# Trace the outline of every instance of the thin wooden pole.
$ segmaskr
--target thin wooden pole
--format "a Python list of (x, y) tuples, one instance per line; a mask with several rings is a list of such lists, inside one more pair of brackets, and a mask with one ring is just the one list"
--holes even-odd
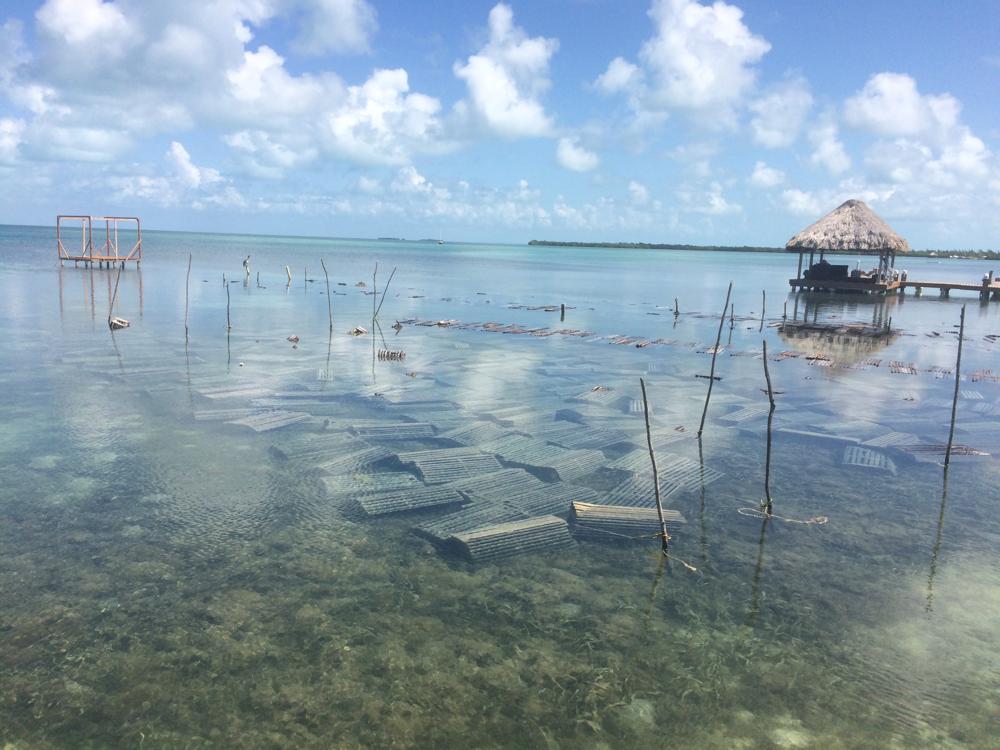
[(718, 329), (716, 343), (713, 352), (707, 393), (702, 416), (697, 436), (700, 440), (702, 434), (706, 418), (713, 386), (715, 378), (714, 375), (718, 351), (721, 340), (721, 333), (725, 320), (726, 312), (729, 307), (729, 303), (732, 287), (732, 282), (730, 282), (728, 288), (725, 302)]
[(231, 331), (230, 301), (230, 293), (228, 281), (224, 275), (224, 279), (227, 296), (227, 331)]
[(674, 302), (675, 302), (674, 309), (674, 316), (675, 318), (679, 316), (679, 309), (678, 298), (675, 297)]
[(291, 274), (289, 266), (286, 265), (286, 273), (288, 281), (288, 285), (290, 285), (292, 281), (292, 274)]
[(332, 334), (333, 327), (331, 294), (327, 269), (324, 261), (321, 257), (321, 265), (323, 269), (325, 277), (328, 302), (329, 330)]
[(958, 399), (960, 386), (960, 371), (964, 334), (964, 327), (966, 307), (963, 305), (961, 310), (959, 338), (955, 374), (955, 384), (951, 416), (949, 436), (944, 463), (945, 468), (949, 467), (954, 434)]
[(380, 311), (389, 287), (397, 269), (398, 268), (394, 267), (387, 281), (386, 285), (383, 290), (377, 309), (375, 311), (374, 318), (377, 318)]
[(189, 252), (189, 260), (187, 268), (185, 302), (185, 339), (188, 340), (189, 328), (188, 324), (189, 314), (189, 296), (190, 276), (192, 261), (192, 254)]
[(108, 322), (109, 328), (113, 328), (112, 325), (113, 312), (116, 299), (122, 268), (119, 266), (114, 289), (109, 309)]
[(654, 491), (656, 504), (661, 531), (662, 550), (665, 555), (667, 554), (669, 538), (662, 508), (656, 463), (651, 438), (651, 432), (649, 420), (649, 413), (648, 404), (644, 379), (640, 377), (640, 383), (642, 392), (647, 442), (652, 468), (654, 483)]
[(373, 313), (372, 318), (373, 340), (373, 352), (374, 350), (374, 323), (377, 313), (376, 304), (378, 296), (377, 287), (377, 278), (378, 262), (376, 261), (373, 273)]
[(767, 342), (763, 341), (763, 365), (767, 388), (767, 393), (770, 404), (767, 427), (766, 459), (765, 464), (765, 493), (766, 501), (764, 509), (767, 516), (772, 515), (772, 498), (770, 488), (770, 476), (772, 445), (772, 431), (773, 415), (776, 407), (768, 365), (767, 348)]

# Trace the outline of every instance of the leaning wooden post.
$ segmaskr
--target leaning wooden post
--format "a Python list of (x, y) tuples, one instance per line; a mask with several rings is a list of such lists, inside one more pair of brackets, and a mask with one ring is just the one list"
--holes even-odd
[(944, 463), (945, 468), (949, 467), (954, 434), (957, 408), (957, 401), (959, 396), (960, 382), (960, 372), (961, 358), (964, 335), (964, 325), (966, 308), (963, 304), (961, 311), (959, 338), (955, 374), (955, 384), (951, 416), (949, 436)]
[(286, 273), (288, 281), (288, 285), (290, 285), (292, 281), (292, 274), (291, 274), (289, 266), (286, 265)]
[(766, 499), (765, 512), (768, 517), (772, 514), (772, 498), (770, 490), (770, 476), (772, 441), (772, 428), (773, 416), (776, 406), (768, 366), (767, 350), (766, 339), (763, 343), (763, 363), (764, 371), (767, 387), (767, 393), (770, 404), (767, 427), (766, 459), (765, 466), (765, 495)]
[(185, 338), (187, 342), (189, 331), (188, 323), (189, 313), (189, 296), (190, 276), (192, 261), (192, 255), (190, 252), (186, 278), (185, 303)]
[(109, 310), (108, 321), (109, 328), (115, 329), (112, 323), (114, 306), (116, 301), (117, 294), (122, 268), (119, 267), (116, 279), (114, 290), (111, 301)]
[(227, 331), (231, 330), (230, 303), (230, 293), (228, 281), (227, 282), (226, 278), (224, 274), (224, 279), (227, 296)]
[(718, 351), (721, 340), (721, 334), (729, 304), (732, 287), (732, 282), (730, 282), (727, 291), (726, 299), (721, 317), (711, 363), (708, 388), (702, 416), (697, 436), (700, 440), (702, 434), (706, 417), (715, 377), (714, 375)]
[(332, 334), (333, 327), (332, 312), (332, 305), (330, 288), (328, 275), (324, 260), (321, 257), (321, 265), (323, 269), (325, 277), (328, 302), (329, 330)]
[(642, 392), (647, 442), (652, 468), (654, 484), (654, 492), (659, 521), (661, 529), (661, 546), (665, 556), (668, 552), (668, 546), (669, 538), (662, 508), (656, 463), (651, 438), (651, 432), (649, 420), (649, 412), (645, 386), (643, 378), (639, 378)]
[(674, 314), (674, 318), (679, 317), (679, 307), (678, 300), (675, 296)]

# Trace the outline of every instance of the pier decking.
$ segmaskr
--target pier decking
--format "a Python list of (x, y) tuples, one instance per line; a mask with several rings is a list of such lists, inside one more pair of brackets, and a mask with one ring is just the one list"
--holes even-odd
[(948, 297), (951, 291), (962, 291), (977, 292), (982, 299), (1000, 300), (1000, 279), (993, 279), (989, 284), (930, 280), (895, 280), (887, 282), (879, 282), (863, 279), (827, 279), (793, 278), (788, 281), (792, 288), (798, 290), (809, 290), (881, 294), (894, 293), (904, 293), (908, 289), (913, 289), (918, 296), (926, 289), (936, 289), (941, 296)]

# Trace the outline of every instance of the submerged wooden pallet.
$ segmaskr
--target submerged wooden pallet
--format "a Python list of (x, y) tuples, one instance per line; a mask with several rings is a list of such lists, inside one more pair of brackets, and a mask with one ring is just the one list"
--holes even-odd
[(544, 426), (533, 431), (534, 436), (570, 449), (599, 449), (625, 442), (629, 442), (630, 434), (622, 430), (613, 430), (590, 426), (561, 420)]
[(397, 458), (402, 464), (412, 464), (427, 484), (440, 484), (468, 478), (495, 471), (502, 468), (494, 455), (472, 448), (448, 448), (398, 453)]
[(349, 474), (322, 477), (329, 496), (343, 496), (355, 498), (365, 495), (380, 493), (398, 493), (403, 491), (418, 490), (424, 486), (415, 476), (407, 472), (386, 472), (370, 473), (357, 472)]
[(871, 447), (881, 448), (904, 445), (912, 445), (918, 443), (918, 436), (912, 433), (892, 431), (883, 435), (864, 441), (863, 445)]
[(304, 464), (314, 464), (324, 460), (329, 460), (346, 453), (355, 453), (372, 447), (371, 445), (347, 433), (341, 432), (327, 432), (325, 433), (307, 433), (286, 441), (272, 444), (271, 448), (273, 453), (277, 458)]
[(539, 479), (521, 468), (507, 468), (457, 481), (451, 485), (470, 498), (477, 500), (508, 500), (515, 499), (523, 494), (543, 491), (551, 485)]
[[(684, 489), (695, 490), (719, 479), (723, 476), (722, 472), (703, 465), (690, 459), (672, 454), (657, 455), (657, 468), (661, 492), (669, 491), (676, 486)], [(625, 505), (640, 504), (644, 497), (646, 503), (655, 503), (652, 476), (652, 470), (648, 452), (637, 450), (623, 457), (611, 465), (610, 468), (633, 472), (633, 478), (611, 491), (611, 497)], [(627, 500), (631, 493), (636, 499), (632, 501)]]
[(436, 431), (432, 424), (425, 423), (400, 422), (387, 424), (355, 424), (350, 427), (351, 432), (361, 438), (376, 441), (405, 440), (429, 438), (436, 436)]
[(199, 389), (198, 393), (204, 397), (215, 400), (218, 399), (241, 398), (247, 399), (256, 398), (261, 398), (272, 394), (274, 392), (270, 388), (254, 385), (241, 386), (225, 388)]
[(765, 417), (768, 413), (768, 409), (760, 407), (751, 407), (747, 406), (737, 410), (728, 414), (719, 417), (720, 420), (736, 423), (740, 423), (759, 418)]
[(493, 422), (487, 421), (477, 421), (437, 434), (439, 438), (450, 440), (465, 446), (473, 446), (501, 438), (512, 433), (510, 429), (500, 426)]
[(604, 455), (598, 450), (567, 450), (534, 438), (513, 435), (481, 445), (482, 449), (498, 454), (505, 462), (515, 464), (554, 471), (561, 480), (572, 481), (596, 470), (605, 462)]
[(403, 491), (393, 491), (362, 496), (358, 500), (363, 510), (370, 516), (408, 511), (461, 503), (466, 499), (455, 489), (445, 486), (424, 486), (417, 489), (410, 489)]
[(327, 473), (337, 475), (361, 470), (387, 458), (393, 455), (391, 451), (381, 446), (370, 446), (338, 455), (318, 464), (318, 468)]
[(888, 472), (896, 474), (896, 464), (885, 454), (863, 446), (852, 445), (845, 448), (842, 461), (844, 465), (864, 467)]
[(470, 560), (478, 563), (487, 562), (515, 555), (541, 551), (549, 551), (569, 547), (574, 543), (565, 520), (554, 516), (540, 516), (533, 518), (503, 523), (468, 532), (456, 534), (452, 539)]
[[(657, 535), (661, 533), (659, 515), (655, 507), (645, 508), (573, 502), (571, 509), (571, 527), (574, 535), (578, 537), (626, 540)], [(686, 523), (686, 519), (679, 511), (663, 509), (663, 517), (668, 526)]]
[(254, 408), (236, 408), (234, 409), (222, 409), (200, 410), (194, 412), (193, 414), (195, 421), (229, 421), (246, 417), (259, 413), (262, 409)]
[(252, 415), (229, 421), (229, 424), (239, 425), (248, 427), (257, 432), (265, 432), (283, 428), (309, 419), (312, 415), (302, 412), (294, 412), (275, 410)]
[(530, 517), (528, 513), (508, 503), (488, 500), (475, 500), (466, 507), (413, 527), (414, 532), (440, 545), (456, 534), (511, 521), (526, 519)]

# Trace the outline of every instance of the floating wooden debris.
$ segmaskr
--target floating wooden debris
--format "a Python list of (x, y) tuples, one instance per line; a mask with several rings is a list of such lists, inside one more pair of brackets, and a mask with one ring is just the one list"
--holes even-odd
[[(920, 444), (916, 445), (901, 446), (902, 450), (910, 454), (917, 460), (923, 462), (937, 462), (945, 456), (947, 449), (947, 444)], [(951, 450), (951, 456), (953, 460), (958, 457), (966, 458), (979, 457), (989, 457), (990, 453), (975, 449), (966, 445), (954, 444)]]
[(356, 424), (349, 427), (352, 433), (363, 439), (379, 441), (420, 439), (433, 437), (437, 434), (433, 425), (426, 423), (417, 423), (401, 422), (389, 424), (382, 423), (376, 424)]
[(121, 318), (117, 317), (109, 318), (109, 327), (113, 330), (117, 330), (127, 328), (130, 326), (130, 322), (126, 319)]
[(564, 548), (573, 545), (573, 540), (564, 519), (553, 516), (542, 516), (533, 518), (494, 525), (468, 532), (456, 534), (452, 539), (460, 550), (473, 562), (482, 563), (519, 554)]
[(405, 351), (399, 350), (390, 350), (384, 349), (378, 351), (378, 359), (381, 361), (401, 361), (405, 359), (406, 355)]
[[(571, 528), (574, 536), (586, 538), (596, 538), (610, 540), (627, 540), (645, 537), (653, 537), (661, 534), (659, 516), (655, 507), (630, 507), (579, 502), (572, 502), (571, 507)], [(664, 509), (663, 516), (668, 526), (686, 523), (686, 519), (679, 511)]]
[(298, 335), (291, 335), (287, 337), (287, 341), (288, 341), (292, 343), (299, 343), (300, 339)]
[(842, 464), (887, 471), (895, 475), (896, 471), (895, 463), (886, 455), (867, 447), (853, 445), (845, 448), (842, 460)]
[(895, 361), (890, 361), (890, 373), (893, 374), (916, 375), (918, 371), (914, 363), (905, 363), (893, 360)]
[(471, 448), (448, 448), (406, 452), (397, 454), (397, 459), (404, 464), (412, 464), (427, 484), (440, 484), (476, 476), (480, 474), (498, 470), (502, 468), (493, 455)]
[(250, 428), (257, 432), (265, 432), (286, 427), (309, 419), (311, 415), (307, 413), (276, 410), (252, 415), (229, 421), (228, 424), (242, 425)]
[(368, 330), (360, 326), (357, 326), (348, 331), (349, 335), (357, 336), (366, 335), (368, 332)]
[(464, 502), (465, 498), (453, 488), (444, 486), (433, 486), (410, 490), (380, 493), (361, 496), (358, 501), (362, 508), (369, 516), (382, 515), (454, 504)]
[(977, 400), (981, 401), (984, 398), (981, 392), (973, 390), (960, 390), (960, 398), (967, 400)]

